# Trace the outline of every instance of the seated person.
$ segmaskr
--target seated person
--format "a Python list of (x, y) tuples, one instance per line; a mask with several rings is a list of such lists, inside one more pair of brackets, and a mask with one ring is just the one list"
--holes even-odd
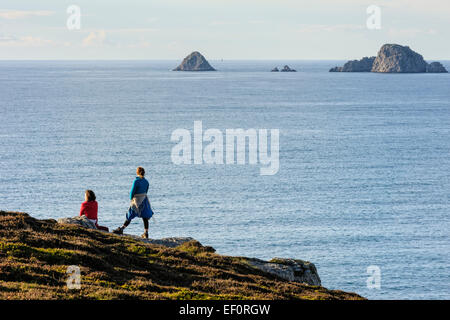
[(108, 228), (104, 227), (98, 225), (98, 202), (97, 204), (95, 193), (91, 190), (86, 190), (85, 193), (85, 200), (86, 201), (81, 204), (80, 214), (78, 215), (83, 216), (85, 216), (100, 230), (108, 231)]

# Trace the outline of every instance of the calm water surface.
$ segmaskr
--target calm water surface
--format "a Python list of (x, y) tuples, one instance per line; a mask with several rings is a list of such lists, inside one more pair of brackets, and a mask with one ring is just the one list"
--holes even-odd
[[(362, 73), (328, 73), (328, 68), (343, 63), (330, 61), (210, 61), (220, 71), (209, 73), (182, 73), (169, 71), (178, 61), (2, 62), (0, 64), (0, 208), (4, 210), (25, 211), (38, 218), (55, 218), (77, 215), (86, 188), (93, 189), (98, 194), (100, 223), (114, 229), (123, 222), (128, 204), (128, 193), (138, 164), (146, 168), (150, 185), (150, 198), (156, 214), (150, 230), (152, 237), (191, 236), (225, 254), (251, 256), (267, 259), (274, 257), (291, 257), (313, 261), (316, 265), (325, 287), (356, 292), (372, 299), (450, 299), (450, 74), (415, 74), (397, 75)], [(280, 170), (275, 176), (260, 176), (259, 166), (219, 165), (173, 165), (170, 156), (174, 144), (170, 140), (172, 131), (178, 128), (193, 129), (194, 120), (202, 120), (204, 129), (251, 128), (280, 129)], [(372, 265), (381, 267), (381, 290), (366, 288), (367, 267)], [(270, 73), (271, 68), (287, 64), (300, 71), (296, 73)], [(142, 232), (142, 222), (135, 219), (127, 230), (135, 235)], [(450, 71), (450, 62), (444, 63)]]

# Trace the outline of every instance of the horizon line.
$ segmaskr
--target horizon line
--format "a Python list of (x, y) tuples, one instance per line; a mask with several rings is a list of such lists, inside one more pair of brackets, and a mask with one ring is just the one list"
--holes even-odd
[[(162, 59), (155, 58), (149, 59), (110, 59), (106, 58), (94, 59), (58, 59), (60, 58), (53, 59), (49, 58), (35, 59), (1, 59), (0, 57), (0, 62), (15, 61), (182, 61), (184, 58)], [(350, 61), (355, 59), (338, 59), (334, 58), (320, 59), (313, 59), (303, 58), (299, 59), (287, 58), (265, 58), (243, 59), (226, 59), (221, 58), (217, 59), (206, 59), (209, 61), (264, 61)], [(430, 59), (423, 59), (426, 61), (450, 61), (450, 58), (441, 58), (443, 59), (435, 58)]]

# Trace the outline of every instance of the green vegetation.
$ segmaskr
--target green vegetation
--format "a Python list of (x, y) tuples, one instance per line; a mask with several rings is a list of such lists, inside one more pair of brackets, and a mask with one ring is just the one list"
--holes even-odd
[[(243, 258), (222, 256), (215, 253), (213, 248), (204, 246), (193, 240), (174, 249), (145, 243), (136, 239), (69, 225), (62, 225), (53, 220), (37, 220), (24, 213), (0, 211), (0, 299), (205, 299), (362, 299), (355, 294), (285, 281), (253, 268)], [(81, 271), (81, 289), (68, 289), (66, 283), (68, 278), (67, 269), (70, 265), (79, 266)]]

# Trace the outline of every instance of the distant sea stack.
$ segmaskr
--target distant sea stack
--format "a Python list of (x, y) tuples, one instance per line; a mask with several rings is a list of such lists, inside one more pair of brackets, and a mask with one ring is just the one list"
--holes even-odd
[(286, 65), (282, 68), (284, 69), (279, 70), (278, 67), (273, 68), (271, 71), (272, 72), (280, 72), (278, 71), (285, 72), (296, 72), (296, 70), (295, 69), (291, 69), (288, 65)]
[(425, 61), (421, 55), (411, 49), (407, 46), (403, 46), (396, 44), (386, 44), (381, 47), (378, 53), (377, 57), (366, 57), (361, 60), (355, 60), (347, 62), (343, 67), (336, 67), (329, 70), (331, 72), (367, 72), (390, 73), (447, 73), (447, 71), (441, 63), (437, 62), (433, 62), (429, 64)]
[(296, 72), (296, 71), (295, 69), (291, 69), (288, 65), (285, 65), (281, 71), (282, 72)]
[(426, 72), (429, 73), (448, 73), (448, 72), (443, 65), (439, 62), (433, 62), (429, 64), (428, 63)]
[(387, 44), (382, 46), (375, 60), (372, 68), (372, 72), (391, 73), (424, 73), (427, 69), (427, 64), (421, 55), (415, 52), (408, 47), (394, 44)]
[(173, 69), (173, 71), (216, 71), (209, 63), (203, 55), (196, 51), (194, 51), (185, 58), (182, 62), (177, 68)]
[(360, 60), (353, 60), (349, 61), (342, 67), (337, 67), (330, 69), (330, 72), (370, 72), (372, 69), (373, 64), (376, 57), (365, 57)]

